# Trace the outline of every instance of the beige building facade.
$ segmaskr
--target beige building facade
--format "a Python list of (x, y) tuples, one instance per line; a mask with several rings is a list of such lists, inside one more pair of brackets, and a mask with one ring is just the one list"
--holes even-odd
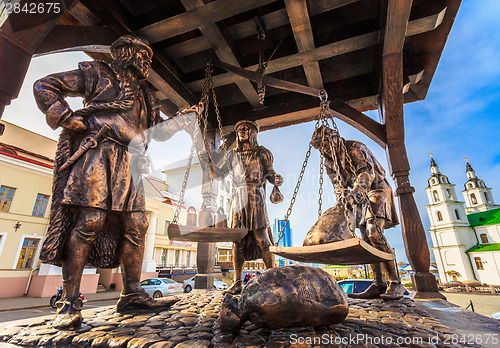
[[(52, 182), (53, 160), (58, 142), (4, 121), (6, 128), (0, 140), (0, 282), (10, 285), (0, 287), (0, 298), (21, 296), (48, 297), (54, 294), (56, 288), (62, 285), (61, 268), (52, 265), (44, 264), (39, 261), (40, 248), (49, 223)], [(156, 232), (164, 234), (162, 216), (170, 214), (172, 207), (159, 191), (164, 183), (144, 179), (147, 215), (150, 223), (146, 239), (142, 278), (154, 277), (158, 275), (154, 249)], [(96, 292), (99, 284), (105, 289), (120, 290), (122, 285), (120, 269), (97, 269), (86, 266), (82, 279), (81, 292), (87, 294)]]

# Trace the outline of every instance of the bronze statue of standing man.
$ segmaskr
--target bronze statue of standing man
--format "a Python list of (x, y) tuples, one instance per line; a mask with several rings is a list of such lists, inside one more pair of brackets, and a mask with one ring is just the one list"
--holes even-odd
[[(383, 233), (384, 229), (391, 228), (399, 223), (394, 202), (393, 192), (385, 177), (385, 172), (383, 168), (365, 144), (357, 141), (346, 140), (340, 136), (339, 131), (323, 126), (315, 130), (312, 137), (313, 146), (321, 152), (325, 159), (325, 165), (327, 173), (338, 193), (346, 192), (347, 188), (351, 188), (345, 199), (345, 203), (338, 200), (336, 204), (346, 204), (345, 210), (358, 211), (355, 227), (359, 227), (363, 240), (380, 250), (389, 253), (394, 253)], [(404, 288), (396, 271), (395, 261), (386, 261), (379, 263), (371, 264), (375, 279), (368, 289), (359, 294), (349, 294), (350, 297), (369, 299), (380, 297), (387, 300), (393, 300), (401, 298), (404, 293)], [(384, 278), (384, 272), (388, 276), (388, 287)]]
[(272, 236), (265, 202), (267, 180), (275, 186), (270, 200), (274, 203), (280, 203), (283, 198), (277, 188), (283, 184), (283, 177), (273, 170), (273, 155), (268, 149), (258, 144), (257, 135), (259, 128), (255, 121), (243, 120), (236, 123), (235, 127), (236, 137), (236, 147), (226, 153), (220, 166), (213, 165), (214, 176), (220, 178), (231, 172), (233, 189), (231, 197), (231, 213), (230, 228), (246, 228), (250, 230), (242, 240), (233, 243), (233, 264), (235, 273), (233, 285), (225, 291), (234, 294), (240, 293), (242, 289), (242, 272), (245, 261), (262, 258), (267, 269), (274, 267), (274, 255), (268, 250), (272, 243)]
[[(177, 300), (154, 300), (139, 286), (148, 221), (145, 212), (145, 199), (141, 179), (149, 165), (145, 153), (151, 140), (167, 140), (186, 125), (176, 119), (164, 120), (159, 114), (154, 93), (145, 83), (151, 63), (153, 52), (146, 42), (132, 36), (123, 36), (111, 45), (112, 64), (96, 61), (79, 63), (79, 69), (50, 75), (34, 83), (34, 94), (39, 108), (46, 116), (47, 123), (54, 129), (62, 127), (55, 160), (53, 194), (50, 223), (40, 256), (41, 261), (61, 266), (63, 275), (63, 292), (61, 300), (57, 302), (57, 312), (53, 327), (71, 329), (79, 326), (82, 321), (79, 291), (83, 270), (86, 264), (101, 268), (122, 267), (123, 289), (116, 310), (122, 312), (137, 309), (155, 309), (168, 307)], [(84, 97), (84, 108), (73, 112), (65, 100), (65, 96)]]

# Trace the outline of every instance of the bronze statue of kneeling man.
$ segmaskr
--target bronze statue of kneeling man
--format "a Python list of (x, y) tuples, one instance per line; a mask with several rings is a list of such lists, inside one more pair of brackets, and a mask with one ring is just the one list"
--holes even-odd
[[(336, 205), (344, 205), (343, 209), (349, 210), (355, 218), (350, 220), (360, 229), (363, 240), (380, 250), (389, 253), (394, 253), (383, 234), (383, 230), (399, 224), (392, 190), (385, 176), (385, 172), (383, 168), (365, 144), (357, 141), (347, 140), (341, 137), (337, 130), (322, 126), (315, 130), (312, 138), (313, 146), (321, 152), (325, 159), (325, 165), (327, 173), (337, 193), (348, 193), (341, 202), (338, 198)], [(349, 297), (367, 299), (380, 297), (386, 300), (394, 300), (402, 298), (405, 290), (396, 271), (395, 261), (383, 261), (385, 262), (371, 264), (375, 279), (368, 289), (359, 294), (349, 294)], [(387, 275), (389, 285), (388, 287), (384, 278), (383, 270)]]
[[(79, 292), (83, 269), (87, 264), (97, 268), (113, 268), (121, 266), (123, 289), (117, 305), (117, 312), (133, 311), (138, 309), (153, 310), (166, 309), (179, 299), (153, 300), (140, 286), (141, 270), (148, 222), (145, 211), (145, 200), (142, 177), (149, 169), (149, 163), (145, 153), (151, 139), (165, 141), (187, 126), (186, 117), (176, 117), (164, 120), (159, 114), (154, 93), (146, 83), (153, 52), (146, 42), (132, 36), (123, 36), (113, 43), (111, 49), (113, 60), (111, 64), (99, 61), (81, 62), (78, 69), (50, 75), (34, 82), (34, 94), (39, 108), (46, 116), (47, 123), (54, 129), (62, 127), (55, 159), (53, 193), (49, 228), (41, 250), (40, 259), (47, 263), (62, 266), (63, 280), (63, 292), (61, 300), (57, 302), (57, 313), (52, 326), (61, 329), (73, 329), (79, 326), (82, 320)], [(65, 100), (65, 96), (84, 97), (84, 108), (73, 112)], [(199, 112), (196, 107), (190, 112)]]

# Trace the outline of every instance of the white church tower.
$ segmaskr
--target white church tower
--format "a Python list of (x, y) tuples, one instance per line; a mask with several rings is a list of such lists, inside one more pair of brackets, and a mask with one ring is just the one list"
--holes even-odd
[(490, 188), (486, 187), (484, 181), (480, 179), (476, 176), (475, 172), (465, 156), (466, 160), (466, 171), (468, 180), (464, 185), (465, 189), (462, 193), (464, 197), (466, 205), (465, 209), (468, 214), (480, 212), (498, 208), (500, 208), (500, 206), (495, 205), (493, 196)]
[(460, 280), (474, 280), (474, 275), (469, 258), (465, 252), (467, 250), (476, 244), (476, 239), (473, 231), (470, 227), (464, 207), (464, 202), (458, 201), (455, 189), (455, 185), (450, 183), (447, 177), (440, 172), (439, 168), (431, 154), (431, 170), (432, 174), (428, 181), (427, 192), (429, 203), (426, 207), (429, 217), (431, 225), (429, 230), (432, 240), (433, 246), (433, 250), (440, 276), (441, 281), (445, 283), (453, 280), (457, 280), (457, 274), (460, 274)]

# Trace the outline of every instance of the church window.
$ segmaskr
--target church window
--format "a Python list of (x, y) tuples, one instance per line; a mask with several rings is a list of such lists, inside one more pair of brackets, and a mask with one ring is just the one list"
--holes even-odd
[(479, 257), (474, 257), (474, 259), (476, 266), (477, 270), (484, 270), (483, 264), (481, 258)]
[(455, 214), (457, 219), (460, 220), (461, 220), (460, 215), (457, 209), (455, 209)]
[(473, 184), (472, 183), (468, 183), (467, 185), (467, 189), (473, 188)]
[(484, 192), (484, 196), (487, 203), (491, 203), (488, 195), (487, 192)]
[(443, 217), (441, 212), (439, 211), (437, 211), (437, 217), (438, 221), (443, 221)]
[(446, 190), (449, 200), (453, 200), (454, 199), (450, 189), (448, 189)]
[(483, 233), (481, 235), (480, 233), (481, 242), (482, 244), (486, 244), (490, 242), (489, 241), (487, 235), (488, 234)]
[(434, 202), (439, 202), (439, 196), (437, 191), (435, 189), (433, 192)]
[(473, 192), (470, 196), (472, 204), (478, 204), (477, 198), (476, 197), (474, 193)]
[(436, 184), (436, 179), (431, 179), (431, 184)]

